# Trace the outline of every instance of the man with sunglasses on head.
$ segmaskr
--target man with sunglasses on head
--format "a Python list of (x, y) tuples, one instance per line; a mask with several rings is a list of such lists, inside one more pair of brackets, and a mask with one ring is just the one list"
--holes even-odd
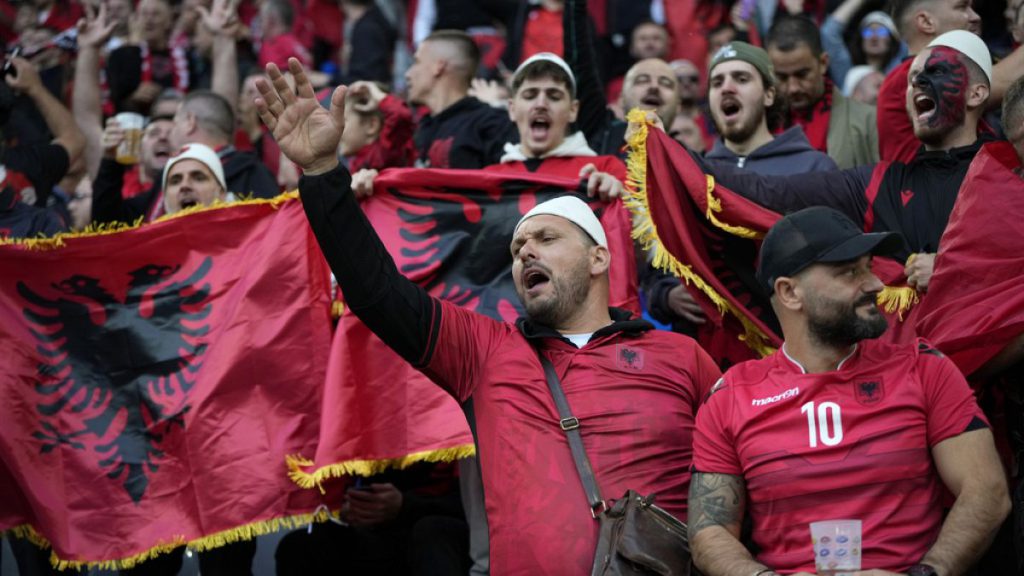
[(879, 158), (875, 111), (872, 107), (847, 99), (828, 77), (829, 57), (823, 48), (819, 31), (815, 23), (803, 16), (787, 16), (777, 20), (769, 32), (766, 44), (774, 69), (780, 95), (789, 102), (787, 125), (801, 125), (813, 147), (828, 154), (841, 169), (877, 162)]

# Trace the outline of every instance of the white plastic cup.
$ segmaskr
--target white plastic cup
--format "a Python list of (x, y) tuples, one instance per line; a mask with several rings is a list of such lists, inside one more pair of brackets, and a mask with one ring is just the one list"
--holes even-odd
[(127, 165), (137, 164), (141, 159), (141, 142), (145, 119), (142, 115), (130, 112), (123, 112), (116, 115), (115, 118), (124, 132), (124, 139), (119, 145), (116, 154), (115, 160), (119, 163)]
[(810, 523), (810, 528), (815, 559), (816, 571), (819, 576), (852, 576), (852, 572), (860, 570), (863, 550), (862, 543), (862, 524), (860, 520), (829, 520)]

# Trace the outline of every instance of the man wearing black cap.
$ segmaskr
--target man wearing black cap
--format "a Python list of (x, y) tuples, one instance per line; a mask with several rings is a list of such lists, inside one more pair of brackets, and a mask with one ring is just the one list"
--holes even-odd
[[(690, 540), (696, 564), (706, 576), (732, 574), (821, 573), (830, 566), (824, 557), (815, 559), (808, 523), (834, 519), (861, 520), (860, 567), (870, 574), (950, 575), (964, 573), (982, 554), (1010, 508), (1007, 490), (990, 430), (964, 378), (948, 359), (922, 341), (907, 347), (875, 341), (886, 330), (886, 321), (874, 302), (883, 285), (871, 270), (871, 256), (899, 251), (903, 240), (895, 233), (865, 234), (845, 216), (829, 208), (813, 207), (788, 215), (771, 228), (764, 241), (757, 277), (768, 288), (786, 340), (780, 350), (766, 358), (736, 365), (720, 380), (698, 414), (690, 505)], [(755, 559), (738, 540), (745, 509), (754, 521), (753, 538), (759, 553)], [(943, 522), (943, 486), (957, 498)]]

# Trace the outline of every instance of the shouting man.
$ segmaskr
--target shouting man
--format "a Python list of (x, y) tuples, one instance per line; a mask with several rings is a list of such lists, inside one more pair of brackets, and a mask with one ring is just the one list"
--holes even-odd
[[(350, 188), (350, 177), (335, 155), (344, 126), (345, 88), (335, 90), (330, 111), (320, 108), (303, 68), (293, 59), (288, 63), (297, 85), (293, 91), (275, 65), (267, 66), (272, 86), (261, 80), (257, 108), (286, 155), (304, 170), (299, 188), (310, 223), (352, 310), (388, 345), (473, 411), (491, 540), (490, 560), (493, 573), (563, 574), (589, 572), (599, 531), (577, 476), (563, 429), (574, 424), (560, 420), (537, 354), (544, 354), (553, 363), (582, 432), (601, 492), (616, 495), (628, 488), (659, 495), (659, 503), (678, 516), (685, 517), (690, 458), (689, 434), (699, 401), (719, 372), (706, 354), (689, 338), (650, 329), (650, 325), (608, 307), (610, 258), (605, 232), (589, 207), (579, 199), (562, 197), (536, 206), (519, 221), (510, 243), (514, 283), (528, 314), (514, 325), (496, 321), (434, 298), (402, 276), (364, 216)], [(530, 140), (541, 140), (545, 128), (538, 127)]]

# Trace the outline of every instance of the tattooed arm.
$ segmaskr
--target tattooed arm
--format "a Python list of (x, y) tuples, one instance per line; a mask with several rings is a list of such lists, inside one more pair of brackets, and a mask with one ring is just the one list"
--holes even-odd
[[(743, 478), (735, 475), (695, 472), (691, 478), (689, 498), (689, 539), (694, 562), (705, 576), (749, 576), (767, 568), (755, 560), (739, 540), (740, 529), (745, 507), (746, 491)], [(766, 571), (763, 576), (775, 574)]]

